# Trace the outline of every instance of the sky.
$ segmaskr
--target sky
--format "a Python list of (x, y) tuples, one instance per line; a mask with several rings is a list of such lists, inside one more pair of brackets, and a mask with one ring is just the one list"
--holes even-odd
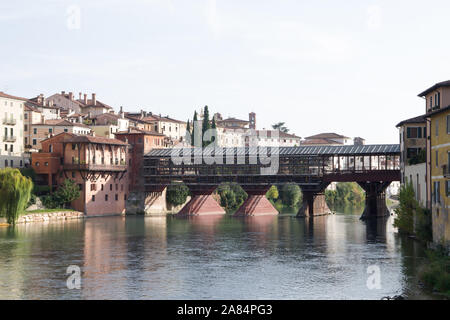
[(0, 90), (9, 94), (30, 98), (42, 93), (46, 96), (62, 91), (78, 93), (97, 93), (97, 99), (114, 107), (116, 112), (122, 105), (126, 111), (146, 110), (183, 120), (192, 119), (193, 112), (208, 104), (211, 113), (220, 112), (222, 116), (248, 119), (248, 112), (256, 112), (257, 128), (268, 128), (276, 122), (285, 122), (291, 133), (304, 137), (323, 132), (336, 132), (350, 137), (361, 136), (368, 144), (398, 143), (398, 130), (394, 127), (399, 121), (425, 113), (425, 102), (418, 94), (439, 81), (450, 80), (450, 48), (448, 20), (450, 13), (450, 1), (415, 1), (317, 0), (313, 1), (289, 0), (126, 0), (70, 0), (10, 1), (0, 0)]

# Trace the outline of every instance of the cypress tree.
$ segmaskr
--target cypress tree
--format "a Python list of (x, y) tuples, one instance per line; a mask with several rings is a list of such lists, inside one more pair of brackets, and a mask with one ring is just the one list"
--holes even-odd
[(213, 116), (211, 128), (213, 131), (213, 137), (211, 142), (214, 143), (215, 146), (219, 145), (218, 144), (217, 137), (218, 139), (217, 133), (217, 129), (215, 119)]
[(8, 168), (0, 169), (0, 216), (4, 216), (9, 224), (15, 224), (19, 216), (25, 209), (30, 199), (33, 186), (31, 179), (23, 176), (18, 169)]
[(193, 124), (192, 132), (191, 137), (191, 145), (194, 146), (195, 146), (195, 142), (196, 136), (198, 129), (198, 123), (197, 125), (198, 118), (196, 110), (194, 113)]
[[(204, 136), (207, 131), (211, 128), (211, 126), (209, 118), (209, 112), (207, 104), (204, 108), (204, 116), (202, 126), (202, 136)], [(211, 141), (204, 141), (203, 143), (203, 147), (207, 146), (210, 142)]]
[(189, 119), (188, 119), (187, 123), (185, 139), (186, 143), (190, 143), (190, 145), (192, 140), (191, 135), (191, 129)]

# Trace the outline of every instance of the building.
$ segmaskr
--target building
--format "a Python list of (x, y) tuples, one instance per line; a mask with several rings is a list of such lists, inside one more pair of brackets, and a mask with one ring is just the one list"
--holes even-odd
[(0, 126), (0, 130), (2, 137), (2, 144), (0, 148), (0, 168), (9, 167), (23, 167), (27, 164), (28, 159), (24, 154), (24, 110), (27, 99), (10, 95), (0, 91), (0, 113), (1, 119)]
[(303, 145), (312, 146), (321, 146), (325, 145), (330, 146), (351, 145), (353, 143), (352, 142), (351, 138), (339, 134), (333, 133), (321, 133), (311, 136), (307, 137), (303, 140), (301, 144)]
[(449, 215), (450, 203), (449, 199), (450, 191), (450, 104), (448, 107), (435, 109), (426, 115), (430, 122), (431, 149), (430, 149), (431, 203), (433, 226), (433, 239), (435, 243), (443, 244), (450, 249), (450, 226)]
[(87, 135), (91, 133), (91, 129), (87, 125), (79, 123), (73, 123), (69, 121), (62, 119), (57, 119), (55, 120), (46, 120), (42, 123), (31, 124), (30, 126), (26, 128), (25, 135), (25, 143), (28, 151), (33, 152), (39, 151), (42, 147), (41, 145), (41, 141), (45, 140), (53, 135), (59, 134), (63, 132), (67, 132), (72, 133), (78, 135)]
[(113, 110), (112, 107), (98, 100), (97, 101), (96, 93), (92, 93), (90, 100), (86, 94), (79, 93), (79, 99), (75, 99), (73, 92), (66, 93), (65, 91), (61, 91), (63, 92), (52, 95), (46, 99), (47, 103), (58, 107), (66, 111), (72, 111), (76, 113), (85, 114), (89, 114), (96, 115), (109, 112)]
[(127, 131), (129, 127), (129, 120), (124, 117), (124, 113), (120, 112), (119, 114), (109, 113), (105, 113), (91, 117), (86, 118), (86, 122), (89, 126), (96, 134), (96, 136), (102, 136), (111, 138), (115, 138), (115, 133), (123, 131)]
[(138, 113), (125, 113), (125, 117), (130, 120), (130, 125), (149, 132), (155, 131), (168, 137), (172, 146), (185, 142), (187, 123), (182, 121), (171, 118), (168, 116), (163, 116), (154, 114), (151, 112), (147, 112), (142, 110)]
[(59, 185), (67, 179), (71, 179), (79, 186), (81, 193), (80, 197), (71, 204), (74, 209), (83, 212), (88, 216), (95, 216), (121, 214), (125, 213), (125, 204), (127, 200), (129, 184), (128, 179), (128, 173), (131, 162), (129, 161), (128, 144), (120, 140), (91, 136), (78, 136), (69, 132), (64, 132), (42, 141), (42, 152), (31, 154), (32, 166), (37, 176), (43, 178), (50, 187)]
[(149, 193), (145, 192), (144, 183), (144, 176), (143, 172), (144, 168), (144, 155), (154, 148), (163, 148), (166, 141), (165, 135), (154, 131), (148, 131), (136, 128), (130, 128), (126, 131), (117, 133), (116, 138), (130, 145), (130, 156), (131, 162), (129, 174), (129, 197), (126, 206), (128, 213), (160, 213), (166, 210), (166, 204), (165, 197), (166, 187), (164, 186), (159, 190)]
[(426, 144), (427, 154), (426, 158), (427, 186), (427, 207), (431, 209), (432, 213), (433, 235), (433, 241), (438, 244), (442, 244), (450, 248), (450, 225), (448, 216), (449, 202), (448, 198), (449, 192), (449, 181), (450, 175), (448, 174), (450, 161), (450, 93), (450, 80), (435, 84), (418, 95), (425, 100), (426, 120)]
[(44, 121), (45, 120), (59, 119), (61, 118), (60, 113), (60, 108), (56, 106), (53, 105), (53, 102), (47, 102), (45, 99), (43, 94), (41, 94), (36, 97), (29, 99), (26, 103), (26, 105), (37, 110), (37, 111), (41, 112)]
[(245, 139), (245, 145), (248, 146), (273, 147), (289, 147), (300, 146), (301, 141), (301, 137), (281, 131), (277, 130), (249, 130), (249, 131)]
[(414, 188), (416, 199), (420, 203), (425, 207), (427, 204), (426, 163), (426, 118), (424, 114), (420, 116), (401, 121), (396, 127), (399, 129), (400, 155), (401, 183), (411, 182)]
[(365, 139), (360, 137), (355, 137), (353, 140), (353, 145), (357, 146), (361, 146), (365, 145)]
[(131, 163), (131, 170), (129, 175), (130, 187), (130, 191), (143, 191), (143, 177), (142, 173), (143, 167), (143, 156), (154, 148), (164, 148), (165, 138), (163, 134), (153, 131), (148, 131), (136, 128), (130, 128), (126, 131), (118, 132), (116, 134), (116, 139), (127, 143), (130, 145)]

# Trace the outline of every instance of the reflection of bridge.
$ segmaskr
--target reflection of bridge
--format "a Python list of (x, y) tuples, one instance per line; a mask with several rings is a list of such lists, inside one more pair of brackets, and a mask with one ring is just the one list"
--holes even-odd
[(364, 146), (338, 146), (262, 148), (215, 148), (154, 149), (144, 157), (145, 192), (158, 192), (173, 181), (182, 181), (190, 188), (193, 198), (182, 210), (179, 214), (200, 214), (208, 210), (212, 212), (220, 211), (216, 202), (210, 196), (220, 183), (227, 182), (236, 182), (248, 193), (249, 197), (236, 214), (241, 215), (273, 214), (277, 211), (264, 197), (270, 186), (287, 183), (297, 183), (303, 191), (303, 205), (299, 212), (300, 216), (311, 216), (328, 212), (324, 197), (324, 190), (332, 181), (345, 182), (357, 182), (366, 192), (366, 208), (362, 217), (384, 216), (387, 212), (384, 195), (386, 187), (393, 181), (400, 181), (400, 150), (399, 145), (366, 145)]

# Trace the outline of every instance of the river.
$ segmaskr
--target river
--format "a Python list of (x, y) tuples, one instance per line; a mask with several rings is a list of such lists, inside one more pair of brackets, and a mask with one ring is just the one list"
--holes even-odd
[[(93, 218), (61, 222), (24, 224), (0, 228), (0, 299), (380, 299), (385, 296), (402, 295), (409, 298), (420, 299), (433, 298), (417, 288), (416, 270), (423, 256), (423, 249), (417, 242), (399, 237), (392, 225), (392, 218), (374, 223), (364, 223), (359, 220), (359, 213), (338, 214), (310, 219), (299, 219), (286, 213), (275, 217), (236, 218), (228, 216), (202, 217), (187, 219), (171, 217), (146, 217), (138, 216)], [(69, 266), (79, 266), (81, 280), (80, 289), (69, 289), (66, 282), (69, 276), (66, 272)]]

